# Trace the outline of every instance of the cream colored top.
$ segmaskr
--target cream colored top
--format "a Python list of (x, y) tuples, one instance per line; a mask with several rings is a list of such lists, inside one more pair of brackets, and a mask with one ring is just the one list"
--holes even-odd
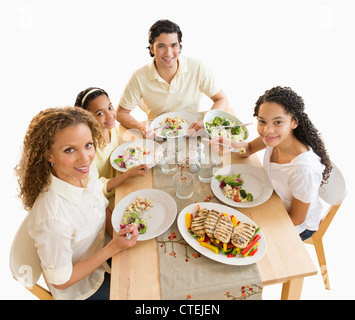
[(198, 59), (180, 56), (178, 70), (170, 84), (161, 78), (155, 66), (154, 60), (148, 64), (134, 72), (125, 89), (120, 101), (120, 106), (129, 110), (133, 110), (138, 104), (141, 109), (147, 113), (149, 121), (164, 113), (180, 111), (185, 112), (194, 113), (199, 111), (199, 104), (202, 92), (209, 97), (211, 97), (218, 93), (221, 89), (211, 71), (207, 66)]
[(56, 289), (53, 285), (61, 285), (68, 281), (72, 275), (73, 265), (90, 257), (104, 247), (105, 241), (105, 222), (106, 218), (105, 209), (108, 203), (102, 191), (102, 185), (93, 169), (92, 169), (87, 186), (83, 188), (76, 187), (52, 175), (49, 189), (39, 195), (30, 213), (28, 228), (29, 235), (34, 239), (46, 283), (54, 298), (60, 300), (86, 299), (95, 293), (103, 282), (105, 271), (111, 271), (106, 262), (85, 278), (63, 290)]
[(116, 122), (116, 126), (110, 130), (111, 142), (102, 149), (98, 148), (96, 150), (96, 154), (94, 159), (95, 165), (97, 169), (100, 180), (104, 185), (103, 189), (104, 195), (108, 198), (109, 202), (109, 209), (113, 212), (114, 206), (114, 195), (115, 191), (107, 192), (107, 185), (108, 181), (116, 176), (116, 171), (112, 166), (110, 162), (110, 157), (112, 152), (118, 147), (119, 143), (119, 126)]

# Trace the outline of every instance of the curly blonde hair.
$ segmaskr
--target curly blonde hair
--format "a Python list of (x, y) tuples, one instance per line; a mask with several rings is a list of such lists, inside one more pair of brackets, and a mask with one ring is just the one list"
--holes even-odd
[(104, 141), (99, 124), (95, 118), (87, 111), (80, 108), (68, 107), (62, 108), (49, 108), (42, 111), (36, 116), (31, 121), (24, 139), (22, 156), (18, 164), (15, 168), (15, 174), (18, 178), (19, 188), (19, 197), (22, 201), (24, 207), (27, 211), (31, 210), (36, 200), (40, 193), (46, 191), (50, 183), (51, 166), (47, 158), (47, 156), (54, 141), (56, 135), (59, 131), (71, 126), (75, 126), (79, 124), (86, 124), (89, 128), (92, 134), (95, 149), (104, 145)]

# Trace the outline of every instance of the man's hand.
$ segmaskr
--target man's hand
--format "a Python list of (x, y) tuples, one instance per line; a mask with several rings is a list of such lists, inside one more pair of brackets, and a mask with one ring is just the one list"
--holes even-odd
[[(187, 136), (192, 137), (203, 136), (204, 134), (205, 133), (203, 120), (202, 120), (195, 122), (191, 124), (187, 131)], [(201, 131), (202, 130), (204, 131)]]

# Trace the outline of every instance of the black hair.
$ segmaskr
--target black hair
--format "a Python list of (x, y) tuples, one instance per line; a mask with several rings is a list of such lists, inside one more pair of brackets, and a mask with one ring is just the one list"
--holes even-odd
[[(180, 49), (182, 49), (182, 33), (179, 26), (175, 23), (169, 20), (165, 20), (163, 19), (155, 22), (151, 27), (149, 31), (149, 35), (148, 40), (149, 44), (152, 45), (154, 44), (156, 38), (160, 36), (160, 34), (165, 33), (169, 34), (176, 33), (177, 33), (178, 39), (180, 45)], [(151, 57), (154, 57), (150, 49), (149, 45), (147, 48)]]
[(257, 117), (259, 112), (260, 105), (265, 102), (274, 102), (282, 106), (288, 114), (292, 115), (294, 120), (298, 121), (298, 126), (293, 131), (294, 136), (301, 142), (307, 146), (310, 146), (313, 150), (321, 159), (321, 163), (325, 165), (325, 168), (323, 172), (323, 179), (322, 184), (327, 182), (332, 168), (331, 160), (330, 159), (321, 136), (307, 115), (304, 111), (305, 107), (303, 99), (289, 87), (282, 87), (278, 86), (264, 92), (264, 95), (260, 96), (257, 101), (254, 110), (254, 116)]
[[(102, 95), (106, 95), (109, 99), (109, 97), (106, 91), (102, 89), (95, 87), (90, 87), (80, 92), (77, 97), (74, 105), (76, 106), (74, 107), (80, 107), (86, 110), (89, 103), (96, 98)], [(91, 90), (92, 92), (93, 93), (89, 93)], [(93, 91), (92, 90), (96, 89), (97, 90)]]

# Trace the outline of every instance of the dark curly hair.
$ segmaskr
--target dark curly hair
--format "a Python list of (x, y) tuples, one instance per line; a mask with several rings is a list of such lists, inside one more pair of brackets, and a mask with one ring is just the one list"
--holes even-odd
[(55, 139), (58, 132), (68, 127), (80, 124), (84, 124), (88, 126), (92, 134), (95, 149), (104, 145), (104, 141), (99, 124), (91, 113), (80, 108), (68, 107), (62, 108), (49, 108), (42, 111), (33, 118), (30, 123), (24, 139), (22, 156), (18, 164), (15, 168), (15, 174), (18, 178), (19, 188), (19, 197), (22, 201), (24, 207), (27, 211), (31, 210), (36, 200), (40, 193), (46, 191), (50, 183), (51, 166), (48, 160), (47, 155)]
[(254, 110), (254, 116), (257, 117), (259, 112), (260, 105), (265, 102), (274, 102), (282, 106), (288, 114), (292, 115), (294, 120), (298, 121), (298, 126), (293, 131), (295, 137), (301, 142), (307, 146), (310, 146), (313, 150), (321, 159), (321, 163), (326, 166), (323, 172), (323, 179), (322, 184), (327, 183), (332, 167), (331, 161), (325, 148), (324, 142), (320, 134), (304, 111), (305, 107), (303, 99), (289, 87), (282, 87), (278, 86), (264, 92), (264, 95), (260, 96), (257, 101)]

